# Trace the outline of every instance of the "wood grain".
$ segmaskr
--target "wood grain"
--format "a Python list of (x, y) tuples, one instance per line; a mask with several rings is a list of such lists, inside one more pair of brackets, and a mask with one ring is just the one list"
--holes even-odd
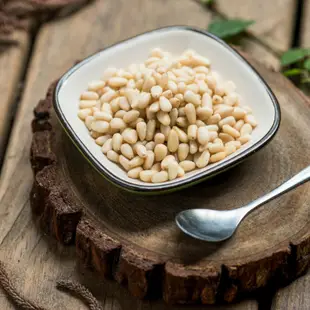
[(271, 1), (267, 0), (258, 1), (238, 0), (232, 0), (228, 2), (225, 0), (216, 0), (216, 6), (217, 10), (229, 18), (238, 18), (251, 19), (255, 21), (255, 24), (248, 28), (252, 34), (277, 52), (284, 52), (289, 48), (292, 40), (296, 1), (292, 0), (275, 0)]
[(304, 3), (304, 5), (302, 13), (302, 25), (301, 32), (301, 45), (304, 47), (310, 48), (310, 2), (309, 0), (305, 0)]
[[(201, 27), (205, 27), (211, 15), (203, 11), (199, 5), (190, 1), (182, 0), (177, 7), (174, 1), (130, 1), (100, 1), (71, 17), (65, 20), (50, 23), (42, 28), (36, 42), (34, 52), (28, 72), (24, 94), (17, 116), (6, 157), (2, 175), (0, 190), (0, 259), (6, 261), (19, 289), (29, 297), (52, 309), (85, 309), (82, 304), (74, 299), (56, 291), (54, 287), (56, 280), (60, 278), (70, 278), (77, 279), (86, 285), (104, 304), (104, 309), (108, 310), (125, 309), (171, 309), (161, 303), (140, 302), (130, 296), (125, 289), (120, 288), (118, 284), (107, 281), (94, 280), (93, 275), (87, 273), (76, 268), (74, 261), (75, 252), (73, 248), (63, 247), (41, 234), (32, 217), (29, 204), (29, 195), (33, 178), (29, 162), (29, 149), (31, 138), (29, 125), (32, 118), (32, 109), (40, 98), (44, 97), (45, 90), (51, 81), (60, 75), (73, 64), (75, 60), (86, 56), (119, 40), (156, 27), (174, 24), (184, 24), (184, 15), (189, 24)], [(254, 300), (237, 305), (220, 307), (215, 309), (257, 310), (257, 304)], [(0, 301), (1, 309), (14, 309), (0, 292)], [(134, 20), (128, 20), (129, 12), (139, 12)], [(176, 10), (176, 14), (171, 14), (172, 10)]]
[(24, 31), (16, 31), (12, 38), (16, 43), (9, 47), (2, 47), (2, 51), (0, 48), (0, 84), (1, 102), (0, 125), (0, 162), (2, 161), (5, 149), (4, 147), (8, 138), (9, 128), (13, 118), (14, 106), (14, 102), (19, 91), (19, 81), (21, 77), (28, 54), (29, 44), (29, 39), (28, 34)]

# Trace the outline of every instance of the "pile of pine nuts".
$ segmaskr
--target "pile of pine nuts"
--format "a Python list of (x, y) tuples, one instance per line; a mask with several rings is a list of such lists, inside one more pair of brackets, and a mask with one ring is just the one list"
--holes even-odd
[(223, 81), (218, 73), (211, 70), (209, 60), (191, 50), (185, 51), (180, 57), (176, 58), (158, 48), (151, 50), (150, 57), (142, 64), (132, 64), (126, 69), (109, 68), (104, 71), (102, 79), (90, 82), (87, 89), (80, 97), (78, 117), (84, 121), (90, 133), (109, 160), (118, 164), (127, 171), (128, 177), (147, 182), (157, 183), (172, 180), (198, 168), (203, 168), (212, 163), (218, 162), (234, 152), (250, 140), (252, 131), (257, 125), (251, 109), (240, 104), (240, 96), (235, 92), (236, 86), (232, 81)]

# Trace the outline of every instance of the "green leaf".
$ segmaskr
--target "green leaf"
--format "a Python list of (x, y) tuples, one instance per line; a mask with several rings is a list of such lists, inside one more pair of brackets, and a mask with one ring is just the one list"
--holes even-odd
[(310, 58), (306, 60), (305, 60), (304, 64), (304, 68), (309, 71), (310, 71)]
[(299, 75), (303, 73), (303, 70), (298, 68), (292, 68), (294, 69), (290, 69), (283, 72), (284, 75), (288, 77), (290, 76), (294, 76)]
[(209, 24), (208, 31), (213, 34), (221, 38), (225, 38), (233, 36), (243, 32), (245, 30), (251, 25), (255, 22), (252, 20), (232, 19), (230, 20), (220, 20), (214, 21)]
[(304, 59), (306, 56), (310, 55), (310, 49), (298, 48), (293, 48), (295, 49), (291, 49), (284, 53), (281, 58), (281, 62), (282, 66), (286, 66), (295, 63), (300, 60)]

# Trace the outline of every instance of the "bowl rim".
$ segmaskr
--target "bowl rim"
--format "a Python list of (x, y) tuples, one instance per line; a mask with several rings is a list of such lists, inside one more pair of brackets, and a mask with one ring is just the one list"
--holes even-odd
[[(86, 159), (102, 176), (115, 185), (130, 192), (150, 193), (154, 194), (165, 191), (165, 192), (174, 191), (197, 184), (238, 164), (245, 159), (262, 148), (274, 137), (279, 128), (281, 119), (281, 114), (279, 102), (269, 86), (255, 68), (237, 51), (231, 47), (221, 39), (214, 35), (202, 29), (189, 26), (170, 26), (158, 28), (153, 30), (138, 34), (109, 46), (87, 57), (83, 60), (72, 67), (60, 77), (54, 90), (53, 104), (56, 115), (61, 125), (73, 143)], [(178, 182), (173, 184), (169, 183), (158, 183), (151, 186), (147, 183), (143, 185), (131, 183), (110, 172), (92, 153), (84, 144), (71, 126), (67, 121), (61, 108), (58, 97), (60, 90), (67, 80), (73, 73), (93, 59), (100, 56), (105, 51), (118, 45), (129, 41), (135, 38), (159, 32), (165, 32), (171, 30), (183, 30), (198, 33), (206, 36), (216, 41), (227, 49), (250, 67), (257, 76), (267, 92), (273, 104), (275, 115), (273, 123), (268, 132), (258, 141), (246, 149), (236, 156), (207, 170), (196, 174), (186, 179), (181, 178)]]

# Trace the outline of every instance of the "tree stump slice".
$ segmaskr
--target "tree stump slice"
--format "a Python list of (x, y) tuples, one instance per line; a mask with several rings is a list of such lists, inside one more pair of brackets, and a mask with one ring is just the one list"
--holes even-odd
[(205, 182), (180, 192), (158, 196), (141, 196), (123, 191), (109, 183), (92, 168), (69, 140), (56, 120), (51, 107), (55, 82), (49, 89), (45, 100), (40, 101), (35, 110), (35, 117), (32, 126), (34, 132), (31, 150), (31, 161), (35, 177), (31, 198), (33, 212), (39, 216), (44, 230), (66, 244), (75, 243), (78, 259), (102, 276), (112, 278), (126, 286), (133, 295), (139, 298), (162, 297), (167, 303), (186, 303), (209, 304), (232, 301), (270, 285), (281, 285), (298, 277), (308, 269), (310, 260), (310, 187), (309, 183), (267, 204), (250, 214), (230, 240), (220, 244), (212, 244), (187, 237), (175, 226), (174, 218), (177, 213), (188, 208), (232, 209), (241, 206), (266, 193), (309, 164), (310, 133), (309, 129), (310, 113), (310, 101), (279, 73), (270, 70), (258, 62), (246, 56), (273, 89), (281, 105), (282, 117), (280, 129), (273, 141), (260, 151), (238, 166)]

